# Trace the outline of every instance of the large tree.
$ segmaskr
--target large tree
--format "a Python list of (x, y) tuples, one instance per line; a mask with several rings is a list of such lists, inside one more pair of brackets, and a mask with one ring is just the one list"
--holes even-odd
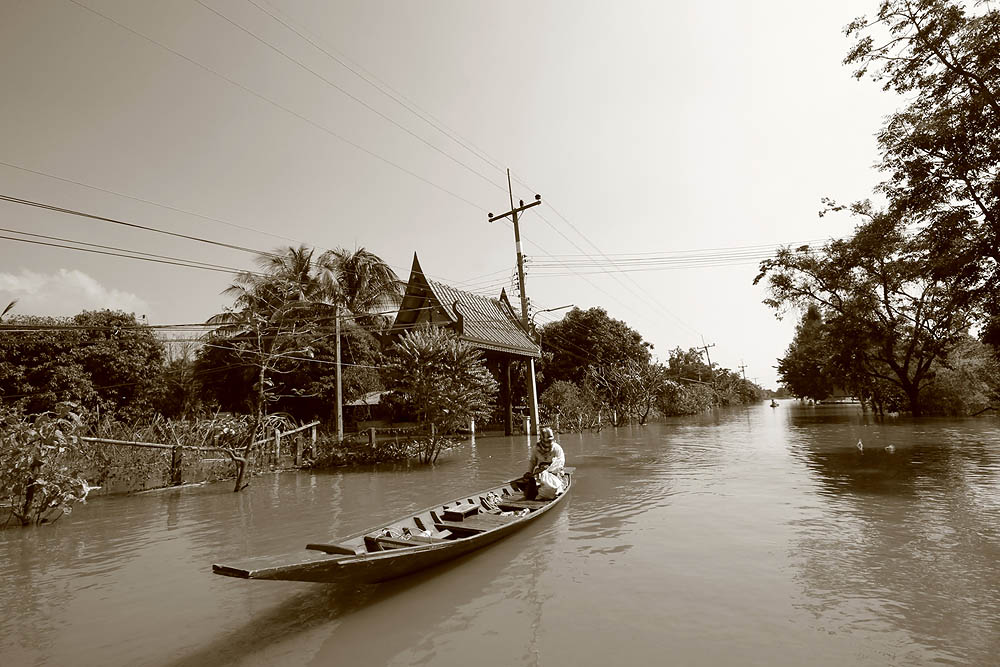
[(907, 101), (904, 107), (888, 117), (878, 137), (883, 156), (881, 167), (888, 177), (881, 187), (896, 216), (920, 225), (919, 241), (926, 246), (926, 269), (932, 277), (953, 276), (966, 301), (955, 306), (969, 310), (980, 319), (994, 319), (987, 331), (1000, 343), (1000, 11), (991, 2), (964, 2), (960, 0), (885, 0), (872, 17), (860, 17), (845, 29), (856, 41), (844, 62), (855, 66), (858, 79), (868, 75)]
[(896, 385), (908, 400), (911, 413), (921, 414), (920, 390), (933, 378), (933, 363), (946, 357), (967, 332), (971, 317), (967, 308), (963, 277), (936, 273), (929, 264), (925, 250), (905, 223), (890, 212), (876, 211), (866, 204), (854, 206), (854, 213), (864, 219), (851, 239), (832, 242), (822, 248), (783, 248), (774, 258), (763, 261), (755, 283), (766, 279), (772, 296), (764, 302), (779, 310), (792, 306), (805, 309), (814, 304), (823, 311), (830, 347), (850, 360), (851, 367), (874, 382), (883, 381)]
[[(233, 298), (233, 306), (208, 321), (220, 327), (212, 334), (199, 363), (199, 370), (204, 376), (228, 365), (233, 369), (229, 376), (254, 373), (243, 381), (242, 388), (253, 387), (252, 394), (213, 380), (205, 382), (206, 387), (221, 389), (220, 402), (232, 405), (239, 397), (252, 395), (255, 412), (261, 416), (283, 399), (317, 397), (331, 385), (322, 376), (334, 374), (333, 358), (322, 358), (331, 340), (336, 341), (336, 322), (339, 317), (344, 333), (364, 327), (378, 329), (386, 322), (382, 309), (399, 297), (398, 280), (390, 267), (374, 254), (362, 248), (351, 252), (339, 248), (316, 256), (314, 250), (302, 245), (260, 255), (257, 260), (261, 272), (240, 272), (225, 293)], [(362, 355), (352, 363), (362, 365), (373, 360), (370, 355)], [(303, 364), (315, 364), (324, 368), (302, 372)], [(352, 374), (359, 381), (374, 374), (359, 371)], [(367, 390), (378, 389), (375, 379)]]
[(72, 318), (21, 316), (9, 317), (3, 325), (9, 329), (0, 338), (0, 390), (5, 402), (20, 403), (29, 414), (51, 410), (60, 401), (71, 401), (92, 409), (117, 411), (131, 418), (150, 409), (162, 368), (163, 347), (150, 328), (137, 322), (135, 315), (116, 311), (83, 311)]
[(574, 307), (560, 320), (546, 325), (540, 329), (543, 358), (541, 366), (544, 387), (560, 380), (582, 385), (588, 374), (588, 367), (609, 368), (623, 365), (630, 361), (642, 364), (649, 363), (651, 345), (643, 340), (640, 334), (621, 321), (610, 318), (604, 309), (596, 307), (586, 310)]
[(833, 366), (831, 358), (833, 354), (829, 344), (821, 310), (815, 303), (810, 303), (796, 328), (795, 336), (787, 349), (784, 357), (778, 360), (778, 378), (793, 396), (818, 400), (824, 399), (831, 395), (839, 378)]

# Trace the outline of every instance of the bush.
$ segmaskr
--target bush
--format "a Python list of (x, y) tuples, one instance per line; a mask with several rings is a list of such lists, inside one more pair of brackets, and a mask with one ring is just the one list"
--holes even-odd
[(36, 524), (54, 520), (63, 514), (71, 512), (74, 503), (84, 500), (91, 488), (79, 472), (87, 465), (87, 452), (81, 445), (80, 434), (82, 423), (69, 404), (59, 404), (54, 411), (27, 417), (9, 409), (0, 414), (0, 427), (2, 431), (0, 442), (0, 494), (10, 513), (5, 522), (15, 519), (23, 525)]

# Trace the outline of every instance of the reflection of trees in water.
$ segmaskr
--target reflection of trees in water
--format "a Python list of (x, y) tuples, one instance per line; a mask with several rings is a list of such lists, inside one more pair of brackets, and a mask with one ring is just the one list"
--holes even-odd
[(819, 486), (819, 500), (812, 518), (795, 522), (790, 557), (797, 569), (796, 579), (802, 583), (806, 597), (801, 606), (813, 613), (826, 629), (847, 632), (858, 629), (881, 634), (900, 648), (899, 660), (920, 662), (937, 659), (986, 664), (994, 660), (1000, 644), (1000, 580), (995, 564), (1000, 562), (1000, 532), (997, 513), (1000, 503), (1000, 452), (980, 426), (964, 429), (926, 423), (906, 425), (895, 434), (896, 452), (890, 453), (873, 437), (862, 452), (845, 443), (836, 448), (801, 440), (791, 453), (806, 465)]

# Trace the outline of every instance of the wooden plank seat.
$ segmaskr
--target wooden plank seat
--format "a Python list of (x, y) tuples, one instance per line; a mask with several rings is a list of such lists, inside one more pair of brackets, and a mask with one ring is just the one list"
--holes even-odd
[(358, 548), (345, 545), (335, 544), (307, 544), (305, 549), (321, 551), (329, 554), (348, 555), (357, 555), (358, 551)]
[(411, 535), (408, 537), (398, 537), (380, 536), (374, 539), (382, 549), (404, 548), (437, 543), (445, 541), (444, 538), (416, 535)]
[(534, 510), (544, 506), (552, 501), (542, 500), (526, 500), (522, 493), (503, 498), (497, 502), (497, 506), (501, 509), (507, 511), (519, 511), (525, 509), (529, 509)]
[(462, 521), (467, 517), (478, 515), (479, 509), (478, 505), (468, 504), (462, 504), (444, 509), (442, 513), (442, 518), (446, 521)]
[(485, 514), (480, 514), (464, 520), (460, 522), (446, 521), (435, 522), (435, 527), (439, 530), (449, 530), (455, 535), (461, 537), (473, 535), (492, 530), (516, 519), (514, 516), (505, 516)]

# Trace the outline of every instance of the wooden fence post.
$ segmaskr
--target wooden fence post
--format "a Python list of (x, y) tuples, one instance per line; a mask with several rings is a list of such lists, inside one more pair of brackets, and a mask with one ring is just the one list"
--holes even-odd
[(183, 453), (180, 447), (176, 446), (171, 449), (171, 485), (178, 485), (182, 484), (182, 477)]

